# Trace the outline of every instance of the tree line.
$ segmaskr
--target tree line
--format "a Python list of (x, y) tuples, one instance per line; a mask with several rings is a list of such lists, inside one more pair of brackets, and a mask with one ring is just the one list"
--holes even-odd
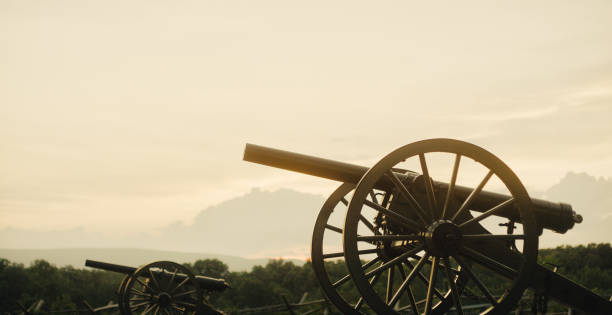
[[(19, 310), (19, 304), (27, 306), (41, 299), (45, 301), (40, 311), (58, 311), (84, 309), (82, 301), (86, 300), (91, 306), (102, 306), (112, 301), (117, 302), (117, 289), (123, 275), (111, 272), (96, 270), (78, 269), (71, 266), (57, 267), (43, 260), (37, 260), (28, 266), (11, 262), (0, 258), (0, 311), (12, 313)], [(208, 297), (211, 304), (220, 309), (229, 312), (247, 308), (283, 303), (281, 297), (285, 297), (288, 301), (297, 302), (306, 292), (310, 300), (323, 298), (310, 261), (300, 266), (289, 261), (271, 260), (264, 266), (255, 266), (250, 271), (230, 272), (227, 265), (217, 259), (206, 259), (184, 264), (195, 273), (216, 278), (224, 278), (232, 287), (223, 292), (211, 293)], [(612, 295), (612, 249), (609, 243), (574, 246), (563, 246), (552, 249), (541, 249), (539, 253), (539, 263), (552, 268), (557, 267), (559, 273), (601, 295)], [(338, 279), (347, 273), (343, 261), (329, 262), (326, 270)], [(343, 294), (358, 296), (357, 290), (348, 288), (356, 292), (343, 292)], [(552, 304), (551, 309), (562, 309), (562, 306)], [(495, 284), (495, 279), (484, 280)]]

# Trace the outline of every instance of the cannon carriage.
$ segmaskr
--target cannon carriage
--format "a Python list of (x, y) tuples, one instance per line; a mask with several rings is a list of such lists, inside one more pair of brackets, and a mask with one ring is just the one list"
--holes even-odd
[[(577, 309), (593, 314), (612, 314), (612, 303), (551, 270), (537, 264), (538, 238), (546, 229), (563, 234), (583, 219), (570, 205), (531, 198), (515, 173), (501, 160), (486, 150), (470, 143), (449, 139), (430, 139), (406, 145), (388, 154), (371, 168), (249, 144), (245, 148), (243, 160), (344, 182), (327, 200), (320, 211), (313, 231), (311, 253), (313, 268), (325, 294), (345, 314), (361, 314), (373, 311), (379, 314), (442, 314), (451, 311), (462, 315), (465, 304), (478, 299), (490, 305), (481, 314), (506, 314), (512, 310), (527, 288)], [(326, 262), (343, 259), (348, 273), (334, 280), (328, 271)]]
[(222, 291), (229, 287), (228, 283), (224, 280), (192, 274), (185, 266), (169, 261), (158, 261), (143, 265), (138, 268), (91, 260), (86, 260), (85, 266), (103, 270), (125, 274), (117, 290), (118, 298), (118, 309), (122, 315), (141, 314), (196, 314), (209, 315), (222, 313), (216, 310), (206, 301), (205, 293), (215, 291)]

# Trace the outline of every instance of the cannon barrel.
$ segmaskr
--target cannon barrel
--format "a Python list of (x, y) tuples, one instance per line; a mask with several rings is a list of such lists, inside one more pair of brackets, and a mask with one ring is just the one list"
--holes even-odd
[[(357, 184), (369, 168), (361, 166), (302, 154), (261, 146), (248, 143), (245, 148), (243, 160), (251, 162), (293, 171), (342, 182)], [(570, 204), (558, 203), (532, 198), (533, 209), (539, 226), (559, 233), (563, 233), (572, 228), (574, 224), (582, 222), (582, 217), (574, 212)], [(486, 191), (482, 191), (471, 205), (471, 210), (483, 212), (509, 199), (507, 195)], [(401, 172), (395, 173), (404, 183), (413, 183), (421, 175), (414, 172)], [(504, 210), (499, 212), (498, 215), (516, 221), (520, 221), (517, 210), (511, 206)], [(472, 192), (473, 188), (460, 186), (455, 186), (454, 190), (456, 198), (465, 199)], [(375, 186), (380, 189), (388, 189), (393, 187), (391, 180), (384, 176)], [(448, 183), (435, 181), (434, 186), (438, 189), (447, 190)]]
[[(131, 274), (135, 272), (138, 268), (133, 267), (115, 264), (92, 260), (87, 259), (85, 263), (85, 266), (108, 271), (119, 273), (127, 274)], [(200, 287), (206, 290), (222, 291), (229, 287), (229, 285), (224, 279), (220, 279), (202, 276), (197, 275), (195, 278)], [(181, 281), (186, 278), (186, 274), (177, 274), (175, 277), (175, 281)]]

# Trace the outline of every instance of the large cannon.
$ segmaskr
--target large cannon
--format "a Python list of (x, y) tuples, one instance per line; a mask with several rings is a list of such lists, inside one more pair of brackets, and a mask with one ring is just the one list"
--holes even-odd
[[(312, 236), (311, 258), (316, 275), (326, 295), (344, 314), (359, 314), (373, 311), (379, 314), (413, 313), (418, 314), (441, 314), (451, 311), (462, 315), (466, 303), (483, 300), (490, 305), (480, 314), (506, 314), (512, 310), (528, 287), (537, 295), (552, 298), (568, 306), (593, 314), (612, 314), (612, 303), (600, 296), (537, 263), (538, 239), (545, 229), (564, 233), (583, 220), (569, 205), (531, 198), (514, 172), (498, 158), (484, 149), (466, 142), (449, 139), (430, 139), (406, 145), (388, 154), (371, 168), (249, 144), (244, 151), (244, 160), (339, 181), (344, 183), (328, 198), (319, 213)], [(348, 272), (342, 277), (332, 279), (329, 262), (343, 257)], [(378, 280), (386, 276), (384, 283)]]
[(185, 266), (169, 261), (159, 261), (143, 265), (138, 268), (91, 260), (86, 260), (85, 266), (125, 274), (123, 279), (118, 289), (118, 307), (122, 315), (128, 315), (140, 313), (145, 314), (222, 314), (209, 305), (204, 296), (205, 292), (226, 290), (229, 286), (225, 280), (201, 276), (194, 276)]

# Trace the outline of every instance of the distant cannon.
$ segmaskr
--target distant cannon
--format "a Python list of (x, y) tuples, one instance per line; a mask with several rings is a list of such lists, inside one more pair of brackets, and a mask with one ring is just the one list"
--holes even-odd
[(149, 314), (176, 314), (222, 314), (207, 303), (204, 297), (204, 292), (211, 291), (222, 291), (229, 287), (225, 280), (201, 276), (194, 276), (188, 269), (181, 265), (170, 261), (159, 261), (143, 265), (138, 268), (91, 260), (86, 260), (85, 266), (125, 274), (117, 292), (119, 297), (118, 307), (122, 315), (129, 315), (138, 313)]
[[(612, 302), (544, 267), (537, 264), (538, 238), (544, 229), (564, 233), (583, 220), (569, 205), (530, 198), (522, 183), (510, 168), (493, 154), (473, 144), (451, 139), (430, 139), (406, 145), (390, 153), (371, 168), (249, 144), (245, 148), (243, 160), (344, 182), (327, 200), (319, 213), (313, 233), (311, 258), (315, 273), (327, 297), (345, 314), (360, 314), (373, 311), (379, 314), (395, 314), (409, 312), (416, 314), (440, 314), (452, 311), (462, 315), (462, 304), (474, 299), (485, 300), (490, 306), (481, 314), (506, 314), (514, 308), (526, 289), (530, 288), (538, 294), (543, 294), (571, 307), (593, 314), (612, 314)], [(344, 277), (332, 279), (327, 262), (343, 257), (348, 272)], [(359, 295), (351, 295), (351, 285), (357, 289)], [(447, 177), (448, 181), (439, 181), (434, 178)], [(386, 282), (378, 281), (386, 275)], [(341, 217), (334, 221), (333, 215)]]

